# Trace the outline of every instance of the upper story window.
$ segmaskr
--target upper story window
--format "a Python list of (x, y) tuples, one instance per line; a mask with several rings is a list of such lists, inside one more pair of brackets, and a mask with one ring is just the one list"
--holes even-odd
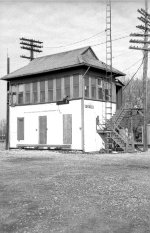
[(85, 77), (84, 81), (85, 87), (85, 97), (89, 98), (89, 77)]
[(66, 96), (70, 97), (70, 76), (68, 76), (64, 78), (64, 94), (66, 98)]
[(111, 95), (110, 90), (110, 83), (106, 82), (104, 82), (104, 91), (105, 97), (105, 101), (109, 101), (110, 99), (110, 93)]
[(12, 104), (16, 104), (17, 102), (17, 86), (16, 85), (12, 85), (11, 88), (11, 98)]
[(56, 81), (56, 101), (62, 100), (61, 99), (61, 78), (57, 78)]
[(99, 100), (103, 100), (103, 84), (102, 79), (98, 78), (98, 98)]
[(53, 79), (49, 80), (48, 81), (48, 100), (49, 102), (53, 101)]
[(91, 98), (94, 98), (95, 100), (96, 96), (96, 78), (95, 77), (91, 77)]
[(45, 102), (45, 81), (41, 81), (40, 84), (40, 102)]
[(23, 84), (19, 84), (18, 87), (18, 104), (23, 104), (23, 99), (24, 85)]
[(26, 83), (28, 84), (25, 84), (25, 103), (30, 103), (30, 83)]
[(79, 75), (77, 74), (75, 75), (73, 75), (73, 96), (74, 98), (78, 98), (79, 96)]
[(33, 103), (37, 103), (38, 101), (38, 95), (37, 82), (33, 83), (33, 97), (32, 95), (33, 99)]

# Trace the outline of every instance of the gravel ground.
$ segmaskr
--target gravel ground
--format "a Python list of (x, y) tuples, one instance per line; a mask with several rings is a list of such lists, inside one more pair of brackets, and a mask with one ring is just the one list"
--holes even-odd
[(70, 153), (55, 151), (33, 151), (17, 150), (5, 151), (0, 149), (0, 233), (8, 233), (12, 232), (19, 233), (32, 233), (36, 232), (41, 233), (88, 233), (92, 232), (97, 233), (150, 233), (150, 152), (145, 153), (125, 154), (90, 154)]

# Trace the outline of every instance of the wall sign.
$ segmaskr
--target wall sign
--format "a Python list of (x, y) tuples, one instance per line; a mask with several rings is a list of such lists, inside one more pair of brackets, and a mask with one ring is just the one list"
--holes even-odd
[(90, 104), (89, 105), (85, 105), (85, 109), (86, 108), (94, 109), (94, 106)]

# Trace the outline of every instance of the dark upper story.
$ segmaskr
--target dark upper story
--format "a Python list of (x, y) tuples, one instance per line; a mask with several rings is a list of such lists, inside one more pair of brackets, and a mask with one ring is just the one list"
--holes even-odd
[[(38, 58), (37, 58), (32, 61), (27, 65), (3, 77), (2, 80), (9, 81), (10, 85), (10, 103), (13, 105), (36, 104), (41, 103), (51, 103), (59, 101), (68, 96), (70, 100), (75, 99), (80, 99), (82, 96), (82, 77), (88, 69), (88, 71), (84, 77), (85, 93), (85, 98), (88, 99), (103, 101), (109, 101), (110, 96), (109, 89), (112, 84), (112, 101), (116, 103), (116, 88), (119, 84), (120, 87), (120, 82), (117, 81), (117, 77), (126, 75), (125, 74), (113, 68), (112, 71), (113, 78), (111, 84), (109, 78), (106, 78), (106, 64), (98, 60), (98, 58), (90, 47), (83, 48)], [(108, 75), (110, 71), (107, 66)]]

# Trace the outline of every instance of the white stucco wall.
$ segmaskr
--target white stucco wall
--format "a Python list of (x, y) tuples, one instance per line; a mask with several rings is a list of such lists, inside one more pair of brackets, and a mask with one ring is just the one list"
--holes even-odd
[[(44, 104), (30, 105), (22, 106), (10, 107), (10, 148), (15, 148), (17, 144), (39, 144), (39, 116), (47, 116), (47, 144), (52, 145), (52, 144), (59, 145), (63, 145), (63, 114), (72, 114), (72, 145), (71, 149), (82, 150), (82, 144), (81, 111), (81, 100), (70, 101), (70, 103), (65, 105), (56, 105), (55, 103), (51, 104)], [(102, 148), (104, 148), (104, 142), (100, 136), (97, 132), (96, 127), (96, 118), (98, 115), (101, 122), (105, 116), (105, 103), (103, 102), (89, 100), (85, 100), (84, 105), (85, 106), (84, 111), (84, 140), (85, 152), (99, 151)], [(24, 140), (17, 141), (17, 117), (24, 117)], [(113, 113), (116, 109), (116, 104), (113, 104)]]
[[(85, 118), (84, 124), (85, 132), (85, 138), (84, 142), (85, 146), (85, 151), (87, 152), (98, 151), (103, 148), (105, 147), (104, 143), (101, 137), (97, 132), (96, 125), (96, 117), (99, 116), (99, 120), (102, 122), (104, 121), (105, 113), (105, 103), (103, 102), (87, 100), (85, 100), (85, 114), (84, 112)], [(112, 112), (113, 114), (116, 110), (116, 104), (112, 104)]]
[[(56, 144), (63, 144), (63, 114), (72, 114), (72, 149), (82, 150), (81, 141), (81, 100), (76, 100), (74, 101), (70, 101), (70, 103), (65, 105), (47, 104), (30, 105), (22, 106), (10, 107), (10, 146), (11, 148), (15, 148), (17, 144), (38, 144), (39, 140), (39, 116), (47, 116), (47, 144), (51, 144), (49, 145)], [(17, 141), (17, 118), (20, 117), (24, 117), (24, 140)]]

